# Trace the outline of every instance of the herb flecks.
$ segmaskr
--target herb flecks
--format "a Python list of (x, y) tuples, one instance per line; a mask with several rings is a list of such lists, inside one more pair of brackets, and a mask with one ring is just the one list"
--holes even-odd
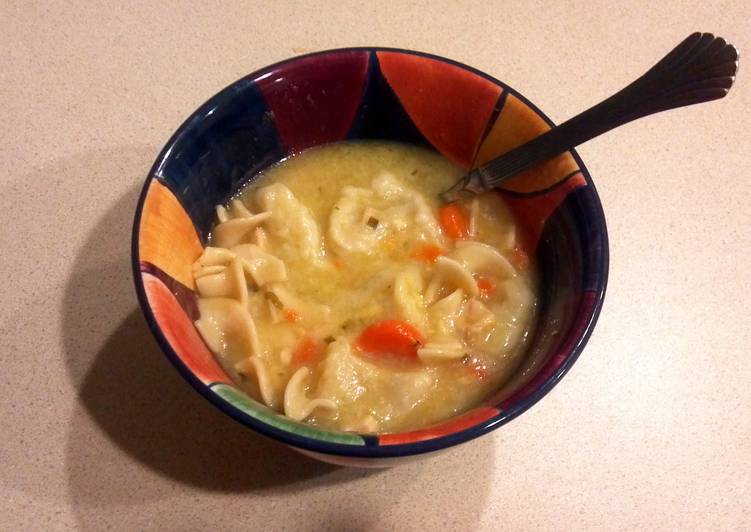
[(276, 307), (280, 309), (281, 309), (285, 308), (282, 302), (278, 297), (277, 295), (272, 292), (267, 292), (266, 295), (267, 299)]

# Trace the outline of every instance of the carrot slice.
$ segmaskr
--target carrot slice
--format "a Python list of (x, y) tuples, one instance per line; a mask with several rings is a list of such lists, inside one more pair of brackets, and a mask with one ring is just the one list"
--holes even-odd
[(371, 325), (362, 332), (357, 341), (357, 347), (364, 352), (381, 356), (413, 360), (417, 358), (417, 349), (424, 344), (424, 339), (420, 331), (408, 323), (397, 320), (382, 320)]
[(414, 259), (430, 263), (435, 262), (440, 255), (442, 255), (442, 249), (436, 245), (426, 245), (414, 253), (413, 256)]
[(286, 320), (291, 323), (295, 323), (301, 320), (301, 315), (296, 311), (292, 309), (288, 308), (284, 308), (282, 312)]
[(292, 360), (294, 365), (309, 365), (315, 363), (321, 350), (321, 346), (310, 336), (305, 336), (298, 345), (293, 355)]
[(476, 283), (481, 293), (484, 297), (488, 297), (494, 293), (496, 289), (496, 284), (490, 277), (478, 276)]
[(469, 235), (469, 222), (463, 210), (457, 205), (452, 203), (441, 207), (439, 211), (439, 219), (441, 227), (446, 235), (454, 239), (466, 239)]

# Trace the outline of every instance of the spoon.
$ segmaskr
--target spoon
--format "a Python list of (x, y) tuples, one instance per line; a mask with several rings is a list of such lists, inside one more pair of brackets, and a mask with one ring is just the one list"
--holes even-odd
[(441, 194), (443, 201), (450, 202), (489, 190), (520, 172), (549, 159), (621, 125), (648, 115), (675, 108), (720, 99), (727, 94), (735, 79), (739, 55), (737, 49), (722, 38), (706, 33), (697, 32), (689, 36), (642, 76), (620, 91), (600, 103), (486, 164), (470, 171), (453, 186)]

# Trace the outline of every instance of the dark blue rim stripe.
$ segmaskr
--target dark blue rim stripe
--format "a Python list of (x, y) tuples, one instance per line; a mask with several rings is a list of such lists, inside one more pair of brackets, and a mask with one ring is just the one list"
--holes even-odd
[(555, 373), (533, 393), (512, 407), (473, 427), (441, 437), (412, 443), (382, 446), (356, 446), (308, 439), (270, 426), (251, 417), (223, 400), (192, 374), (175, 353), (160, 330), (148, 303), (140, 273), (139, 240), (139, 229), (146, 192), (162, 159), (168, 154), (170, 147), (194, 117), (205, 112), (227, 96), (234, 85), (245, 80), (252, 80), (299, 58), (353, 51), (367, 51), (372, 52), (387, 51), (425, 57), (457, 66), (493, 82), (518, 98), (527, 105), (552, 127), (554, 123), (538, 108), (513, 88), (474, 68), (459, 62), (428, 53), (395, 48), (365, 47), (354, 47), (321, 51), (290, 58), (258, 70), (232, 83), (208, 100), (186, 119), (169, 139), (155, 161), (144, 184), (137, 204), (132, 236), (132, 269), (137, 297), (151, 331), (168, 358), (186, 380), (205, 398), (235, 420), (249, 426), (260, 433), (290, 445), (316, 452), (341, 456), (362, 457), (396, 457), (422, 454), (442, 449), (477, 438), (514, 419), (544, 397), (568, 371), (580, 355), (591, 335), (602, 308), (607, 285), (609, 261), (608, 243), (606, 223), (600, 200), (587, 168), (575, 150), (570, 150), (591, 190), (600, 224), (600, 234), (603, 244), (598, 258), (601, 265), (600, 277), (595, 288), (596, 301), (583, 333), (567, 359)]
[(578, 168), (570, 172), (562, 177), (560, 180), (545, 188), (531, 192), (519, 192), (502, 188), (497, 188), (498, 192), (505, 196), (522, 199), (527, 198), (532, 198), (544, 195), (560, 186), (568, 180), (580, 173), (582, 173), (580, 169)]
[(477, 144), (471, 161), (470, 168), (474, 168), (476, 165), (478, 156), (482, 147), (483, 146), (505, 106), (509, 92), (505, 87), (504, 87), (500, 95), (495, 104), (490, 116)]

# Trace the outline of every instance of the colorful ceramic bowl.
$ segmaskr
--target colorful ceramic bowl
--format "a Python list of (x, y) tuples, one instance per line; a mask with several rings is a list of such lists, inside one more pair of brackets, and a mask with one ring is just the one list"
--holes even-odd
[(201, 252), (214, 220), (214, 205), (221, 203), (262, 170), (289, 155), (317, 145), (348, 139), (389, 139), (429, 147), (468, 169), (487, 161), (551, 128), (552, 122), (520, 94), (503, 83), (468, 66), (428, 54), (386, 48), (357, 48), (321, 52), (284, 61), (244, 77), (218, 93), (192, 114), (167, 143), (151, 169), (136, 209), (132, 246), (132, 257), (137, 295), (151, 329), (167, 356), (194, 388), (225, 413), (254, 430), (322, 460), (349, 465), (388, 465), (403, 459), (437, 451), (471, 440), (503, 425), (532, 406), (556, 384), (577, 359), (594, 327), (604, 297), (608, 264), (607, 234), (601, 205), (588, 172), (574, 150), (506, 182), (501, 191), (534, 245), (542, 276), (540, 320), (524, 362), (512, 380), (482, 404), (460, 416), (424, 430), (396, 434), (368, 435), (327, 431), (290, 420), (253, 400), (231, 382), (193, 326), (197, 313), (191, 265)]

